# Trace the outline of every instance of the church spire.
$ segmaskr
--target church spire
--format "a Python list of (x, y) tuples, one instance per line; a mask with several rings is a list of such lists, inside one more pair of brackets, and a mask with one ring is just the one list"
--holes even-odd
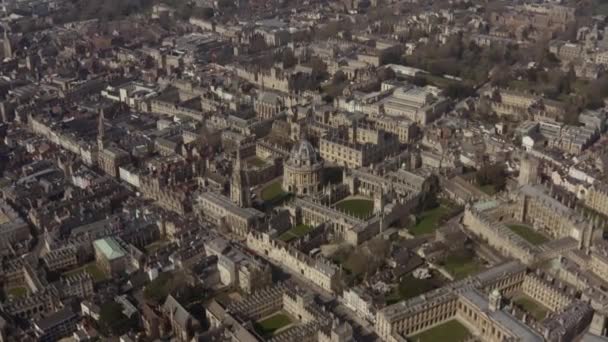
[(8, 25), (3, 25), (3, 50), (4, 58), (12, 58), (13, 53), (12, 48), (11, 40), (9, 34), (9, 29)]
[(104, 122), (105, 120), (103, 110), (102, 110), (99, 115), (98, 122), (98, 133), (97, 138), (98, 148), (100, 151), (104, 149), (104, 137), (105, 129)]
[[(250, 202), (249, 185), (248, 178), (244, 170), (243, 170), (240, 151), (240, 146), (238, 146), (236, 152), (236, 158), (233, 171), (231, 185), (231, 198), (234, 203), (242, 207), (250, 207)], [(242, 176), (245, 175), (245, 178)]]
[(240, 175), (240, 171), (242, 170), (241, 162), (240, 147), (241, 146), (239, 146), (236, 151), (235, 169), (235, 173), (237, 170), (239, 175)]

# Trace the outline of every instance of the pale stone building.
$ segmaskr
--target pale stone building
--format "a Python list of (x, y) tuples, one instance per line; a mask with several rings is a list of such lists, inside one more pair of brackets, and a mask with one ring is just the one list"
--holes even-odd
[(456, 282), (414, 298), (388, 306), (377, 313), (375, 329), (383, 340), (393, 342), (402, 341), (405, 336), (413, 335), (453, 319), (460, 321), (472, 330), (473, 335), (484, 341), (498, 342), (508, 340), (538, 342), (543, 341), (542, 336), (501, 308), (501, 293), (511, 293), (519, 288), (525, 276), (525, 267), (517, 262), (510, 262), (481, 273), (476, 276)]
[(392, 95), (380, 101), (385, 114), (392, 117), (404, 119), (417, 123), (419, 125), (424, 126), (432, 122), (444, 113), (448, 107), (449, 101), (447, 98), (437, 95), (427, 87), (417, 87), (413, 85), (394, 88)]
[(585, 197), (585, 205), (605, 215), (608, 215), (608, 187), (607, 187), (599, 182), (597, 182), (589, 188)]
[(273, 240), (268, 234), (264, 233), (250, 232), (247, 236), (247, 247), (259, 254), (265, 255), (272, 260), (279, 263), (305, 278), (312, 283), (331, 293), (339, 291), (340, 287), (340, 271), (332, 264), (321, 258), (312, 258), (278, 241)]
[(240, 235), (245, 236), (250, 229), (257, 226), (264, 218), (264, 214), (258, 210), (253, 208), (242, 208), (233, 203), (230, 199), (223, 195), (212, 192), (203, 192), (198, 195), (194, 208), (197, 214), (208, 218), (220, 225), (225, 224), (236, 233)]
[(396, 135), (387, 132), (381, 129), (372, 128), (368, 126), (353, 126), (346, 131), (334, 130), (320, 139), (320, 153), (322, 158), (337, 164), (353, 168), (365, 166), (382, 161), (388, 157), (396, 154), (399, 150), (399, 139)]
[(212, 329), (224, 330), (223, 334), (230, 337), (230, 341), (241, 342), (253, 342), (260, 341), (252, 330), (251, 323), (280, 312), (288, 316), (294, 323), (278, 332), (272, 337), (272, 341), (279, 342), (304, 341), (341, 342), (354, 342), (352, 326), (345, 322), (340, 322), (328, 315), (329, 314), (314, 302), (314, 295), (310, 292), (282, 284), (279, 284), (253, 293), (242, 300), (236, 301), (225, 307), (218, 302), (214, 300), (206, 307), (206, 316)]
[(119, 240), (111, 237), (100, 239), (93, 242), (95, 253), (96, 264), (108, 275), (118, 275), (125, 271), (127, 264), (128, 253)]
[(306, 140), (300, 140), (293, 148), (289, 157), (284, 164), (283, 182), (282, 186), (284, 190), (299, 195), (312, 195), (322, 190), (324, 162), (317, 154), (313, 146)]

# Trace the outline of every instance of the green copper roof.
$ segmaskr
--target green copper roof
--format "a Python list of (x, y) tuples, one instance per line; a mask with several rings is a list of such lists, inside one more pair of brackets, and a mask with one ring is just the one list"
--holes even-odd
[(112, 260), (117, 259), (125, 256), (126, 252), (124, 248), (113, 238), (104, 238), (95, 241), (94, 244), (97, 249), (103, 253), (107, 260)]

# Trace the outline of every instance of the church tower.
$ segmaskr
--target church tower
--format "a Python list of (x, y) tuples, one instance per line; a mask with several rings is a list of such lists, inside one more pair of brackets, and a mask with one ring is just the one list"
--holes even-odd
[(231, 182), (231, 200), (236, 204), (241, 207), (250, 207), (251, 205), (250, 201), (251, 197), (249, 191), (249, 185), (247, 181), (248, 178), (245, 171), (242, 168), (241, 158), (240, 153), (240, 146), (237, 151), (236, 159)]
[(527, 185), (531, 185), (538, 184), (539, 178), (539, 162), (536, 158), (526, 154), (522, 158), (520, 164), (520, 168), (518, 181), (520, 186)]

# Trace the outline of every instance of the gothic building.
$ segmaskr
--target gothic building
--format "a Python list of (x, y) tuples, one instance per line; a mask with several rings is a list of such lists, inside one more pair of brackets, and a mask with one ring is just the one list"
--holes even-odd
[(241, 160), (240, 149), (237, 148), (237, 152), (234, 169), (233, 171), (231, 184), (230, 193), (231, 200), (237, 205), (241, 207), (251, 207), (251, 198), (249, 188), (248, 176), (245, 170), (243, 169)]

